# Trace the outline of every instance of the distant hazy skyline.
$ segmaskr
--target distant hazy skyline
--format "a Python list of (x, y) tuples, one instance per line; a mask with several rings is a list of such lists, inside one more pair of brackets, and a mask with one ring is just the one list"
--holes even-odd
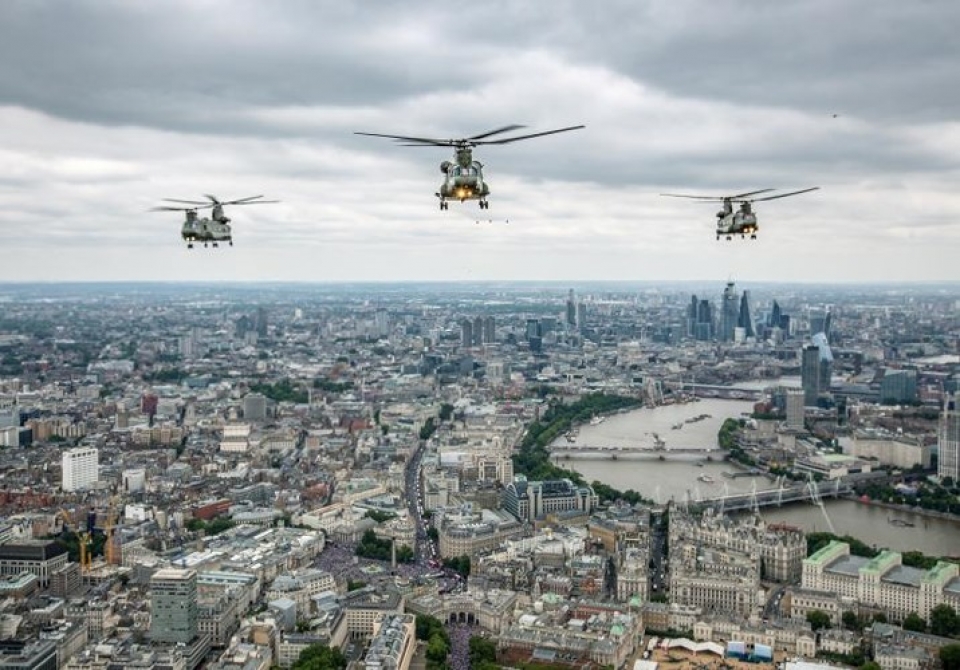
[[(960, 124), (957, 120), (960, 4), (944, 0), (910, 3), (892, 0), (658, 1), (445, 4), (412, 2), (75, 0), (0, 3), (0, 281), (177, 280), (181, 281), (632, 280), (930, 281), (959, 279), (956, 256), (960, 245)], [(524, 123), (533, 131), (584, 123), (582, 131), (477, 151), (493, 191), (488, 213), (469, 202), (440, 213), (435, 196), (446, 149), (414, 149), (351, 134), (360, 131), (451, 137), (473, 134), (509, 123)], [(180, 214), (147, 212), (164, 197), (193, 199), (207, 192), (229, 199), (261, 193), (282, 204), (231, 209), (236, 247), (187, 251), (179, 238)], [(792, 189), (818, 185), (821, 191), (759, 205), (759, 241), (714, 241), (715, 204), (659, 198), (660, 191), (723, 194), (769, 187)]]

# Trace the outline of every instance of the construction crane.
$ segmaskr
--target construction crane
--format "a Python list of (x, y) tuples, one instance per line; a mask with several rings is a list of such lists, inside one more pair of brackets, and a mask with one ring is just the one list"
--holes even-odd
[(108, 509), (106, 523), (104, 528), (105, 534), (105, 558), (108, 565), (118, 565), (122, 563), (121, 548), (120, 549), (119, 536), (115, 533), (116, 529), (118, 517), (117, 502), (117, 495), (111, 497)]
[(78, 531), (81, 574), (87, 574), (90, 569), (92, 561), (92, 538), (91, 534), (84, 530)]

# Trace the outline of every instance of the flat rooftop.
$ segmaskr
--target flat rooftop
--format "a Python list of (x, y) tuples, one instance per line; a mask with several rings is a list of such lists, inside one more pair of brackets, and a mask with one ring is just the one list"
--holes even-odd
[(900, 584), (913, 587), (919, 587), (926, 572), (920, 569), (901, 565), (892, 569), (882, 576), (882, 581), (890, 583)]
[(857, 556), (849, 555), (840, 558), (825, 567), (826, 571), (855, 577), (859, 576), (860, 569), (866, 566), (870, 562), (869, 558)]

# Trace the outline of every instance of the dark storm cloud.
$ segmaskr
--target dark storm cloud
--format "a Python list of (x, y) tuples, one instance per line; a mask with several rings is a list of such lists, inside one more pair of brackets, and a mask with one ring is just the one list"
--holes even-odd
[(420, 45), (416, 29), (423, 21), (400, 5), (371, 12), (366, 4), (338, 2), (234, 2), (218, 4), (190, 1), (141, 3), (80, 1), (72, 2), (0, 2), (0, 57), (6, 65), (0, 69), (0, 103), (21, 106), (72, 119), (105, 124), (130, 124), (210, 132), (264, 132), (264, 126), (237, 116), (238, 111), (265, 106), (368, 105), (453, 85), (462, 73), (437, 65), (429, 44)]
[(960, 23), (960, 4), (949, 0), (920, 0), (914, 3), (891, 0), (793, 0), (655, 1), (613, 0), (595, 6), (571, 0), (557, 0), (542, 11), (527, 3), (483, 2), (479, 22), (496, 22), (499, 28), (488, 37), (506, 46), (519, 40), (555, 50), (577, 61), (595, 62), (679, 96), (891, 120), (954, 120), (960, 97), (955, 81), (960, 48), (955, 32)]

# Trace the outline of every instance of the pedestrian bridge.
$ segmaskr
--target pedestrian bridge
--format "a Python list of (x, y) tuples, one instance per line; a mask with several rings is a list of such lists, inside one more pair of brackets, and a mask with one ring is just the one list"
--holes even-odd
[(654, 446), (636, 445), (632, 446), (612, 445), (583, 445), (572, 443), (556, 443), (550, 447), (550, 452), (561, 458), (583, 457), (596, 458), (608, 458), (612, 459), (637, 457), (652, 458), (662, 457), (665, 461), (670, 455), (691, 457), (693, 456), (710, 457), (720, 460), (724, 457), (722, 451), (715, 446), (699, 448), (671, 448), (664, 445)]
[(738, 493), (715, 496), (702, 496), (696, 489), (692, 492), (688, 489), (684, 500), (675, 502), (704, 507), (713, 507), (725, 511), (748, 510), (799, 502), (808, 502), (820, 505), (825, 498), (837, 498), (854, 493), (851, 485), (840, 481), (793, 483), (787, 486), (781, 477), (778, 488), (760, 491), (754, 490), (748, 493)]

